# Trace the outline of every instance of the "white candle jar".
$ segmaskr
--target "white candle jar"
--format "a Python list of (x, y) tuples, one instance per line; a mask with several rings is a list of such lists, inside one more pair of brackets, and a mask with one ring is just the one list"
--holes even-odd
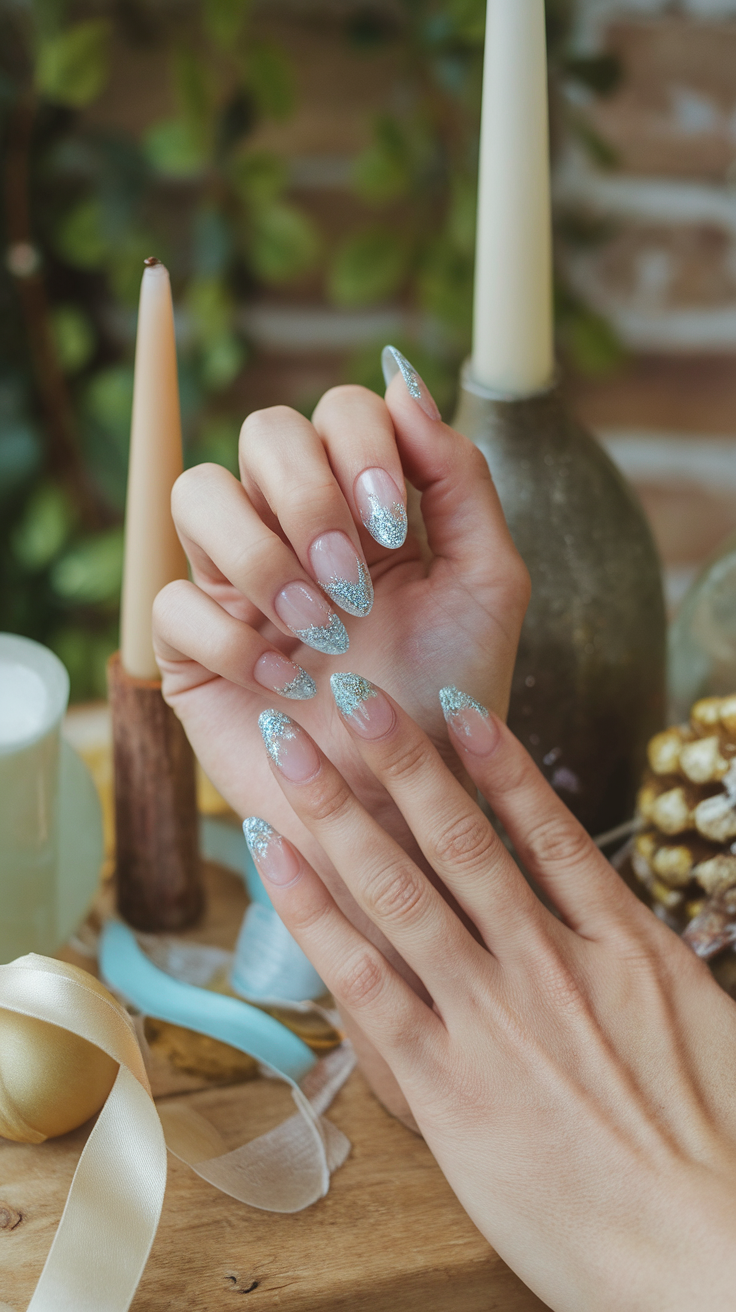
[(62, 662), (49, 650), (28, 638), (0, 633), (0, 963), (31, 951), (49, 955), (57, 946), (57, 872), (58, 862), (60, 726), (68, 703), (69, 679)]

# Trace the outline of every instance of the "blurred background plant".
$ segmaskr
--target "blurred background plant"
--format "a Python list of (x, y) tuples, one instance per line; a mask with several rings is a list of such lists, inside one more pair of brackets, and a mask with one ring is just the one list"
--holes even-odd
[[(0, 278), (0, 629), (25, 633), (53, 647), (70, 670), (74, 699), (104, 695), (104, 661), (116, 645), (136, 305), (143, 258), (155, 253), (169, 266), (175, 293), (186, 464), (212, 459), (234, 469), (242, 402), (235, 386), (251, 350), (242, 331), (242, 307), (268, 287), (291, 286), (318, 272), (326, 301), (349, 310), (392, 301), (407, 307), (413, 328), (403, 343), (445, 409), (450, 406), (458, 367), (470, 340), (477, 151), (485, 0), (397, 0), (387, 7), (345, 5), (345, 48), (367, 59), (391, 44), (402, 68), (400, 101), (375, 117), (370, 144), (352, 163), (350, 186), (371, 216), (329, 249), (312, 217), (290, 197), (289, 158), (254, 142), (258, 126), (298, 115), (295, 68), (283, 48), (258, 34), (250, 0), (120, 0), (91, 7), (85, 0), (0, 0), (0, 98), (5, 261)], [(584, 59), (571, 54), (571, 6), (564, 0), (548, 0), (554, 136), (573, 132), (599, 165), (612, 166), (616, 158), (585, 117), (587, 100), (614, 90), (620, 74), (611, 55)], [(121, 51), (166, 50), (173, 111), (136, 133), (106, 129), (88, 111), (103, 94)], [(579, 369), (597, 372), (618, 364), (621, 352), (612, 330), (560, 282), (557, 299), (559, 346)], [(604, 241), (606, 232), (568, 212), (557, 217), (558, 246)], [(351, 358), (345, 376), (382, 390), (374, 346)]]

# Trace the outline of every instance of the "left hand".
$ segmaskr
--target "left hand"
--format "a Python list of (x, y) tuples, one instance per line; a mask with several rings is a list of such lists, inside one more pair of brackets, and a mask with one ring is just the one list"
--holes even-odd
[(335, 689), (343, 725), (355, 749), (401, 810), (432, 870), (478, 933), (474, 936), (442, 895), (361, 805), (335, 767), (294, 722), (264, 724), (275, 782), (347, 884), (366, 916), (423, 983), (426, 1001), (418, 996), (378, 950), (346, 919), (317, 875), (292, 845), (254, 823), (245, 826), (276, 909), (336, 997), (389, 1064), (439, 1165), (471, 1218), (504, 1259), (555, 1312), (730, 1312), (736, 1283), (736, 1005), (715, 983), (704, 964), (629, 891), (502, 722), (455, 689), (445, 695), (452, 741), (460, 758), (504, 825), (523, 861), (560, 913), (558, 920), (538, 901), (490, 824), (412, 719), (379, 689), (357, 679)]

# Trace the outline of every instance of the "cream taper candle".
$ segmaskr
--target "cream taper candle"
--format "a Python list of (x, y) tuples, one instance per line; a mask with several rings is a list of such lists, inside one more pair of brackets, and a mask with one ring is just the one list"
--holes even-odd
[(121, 618), (121, 658), (124, 669), (138, 679), (155, 679), (160, 677), (153, 651), (151, 614), (154, 597), (168, 582), (187, 575), (185, 557), (172, 520), (170, 505), (171, 488), (182, 469), (182, 444), (172, 298), (168, 271), (158, 260), (146, 259), (141, 287), (135, 361), (135, 374), (125, 526), (125, 550)]
[(554, 373), (553, 343), (551, 227), (546, 47), (544, 0), (488, 0), (483, 84), (476, 253), (472, 374), (477, 383), (511, 397), (527, 396), (545, 389)]

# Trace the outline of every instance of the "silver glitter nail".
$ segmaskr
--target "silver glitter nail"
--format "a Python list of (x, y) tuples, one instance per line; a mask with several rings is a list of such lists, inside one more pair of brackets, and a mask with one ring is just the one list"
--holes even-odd
[(362, 676), (351, 673), (335, 673), (330, 676), (331, 688), (335, 702), (342, 715), (349, 717), (366, 701), (377, 696), (376, 690), (371, 683)]
[(337, 576), (325, 581), (320, 580), (320, 585), (334, 603), (338, 605), (346, 612), (357, 617), (365, 617), (371, 610), (373, 603), (373, 587), (369, 573), (362, 561), (357, 560), (358, 574), (358, 582), (353, 582)]
[(297, 735), (297, 729), (293, 721), (286, 715), (274, 709), (267, 709), (259, 717), (258, 724), (265, 745), (271, 758), (279, 766), (282, 743), (286, 740), (295, 739)]
[(387, 388), (396, 373), (400, 371), (410, 395), (416, 400), (422, 399), (421, 380), (411, 364), (397, 348), (388, 345), (383, 348), (381, 357), (382, 369)]
[(369, 493), (370, 515), (362, 518), (364, 526), (381, 546), (391, 549), (399, 549), (406, 540), (408, 524), (406, 510), (402, 502), (398, 501), (389, 506), (384, 505), (373, 495)]
[(272, 839), (280, 837), (270, 824), (257, 816), (252, 816), (245, 819), (243, 823), (243, 831), (249, 851), (254, 858), (264, 857)]
[(276, 691), (283, 697), (296, 700), (307, 700), (313, 698), (317, 692), (317, 687), (311, 676), (302, 667), (297, 665), (298, 673), (295, 678)]
[[(487, 708), (467, 694), (461, 691), (456, 687), (451, 685), (440, 689), (439, 698), (445, 720), (449, 721), (464, 710), (473, 709), (480, 713), (484, 718), (488, 718), (489, 712)], [(467, 734), (468, 730), (462, 727), (462, 721), (459, 727)]]
[(322, 626), (314, 626), (301, 630), (293, 629), (294, 635), (307, 645), (323, 654), (332, 655), (340, 655), (345, 653), (349, 646), (349, 640), (347, 632), (337, 613), (332, 613), (329, 622)]

